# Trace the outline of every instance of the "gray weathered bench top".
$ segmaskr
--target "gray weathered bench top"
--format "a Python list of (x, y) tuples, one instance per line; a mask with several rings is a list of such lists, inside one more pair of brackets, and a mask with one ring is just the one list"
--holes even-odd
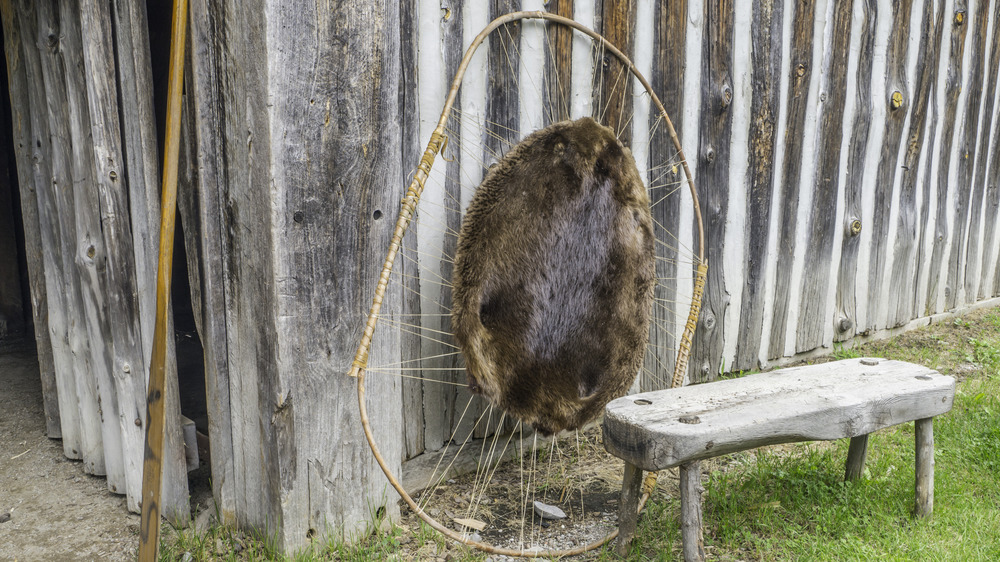
[(604, 443), (609, 452), (647, 471), (655, 471), (692, 461), (771, 444), (811, 440), (829, 440), (863, 435), (904, 422), (932, 417), (950, 411), (953, 401), (955, 380), (930, 369), (898, 361), (867, 358), (843, 360), (824, 364), (790, 368), (723, 381), (631, 395), (607, 404), (603, 426)]

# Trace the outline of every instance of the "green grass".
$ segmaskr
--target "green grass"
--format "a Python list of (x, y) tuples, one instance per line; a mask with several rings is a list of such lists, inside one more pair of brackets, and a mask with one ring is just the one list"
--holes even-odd
[[(912, 422), (878, 432), (870, 437), (865, 472), (857, 482), (843, 482), (848, 440), (767, 448), (734, 454), (706, 481), (704, 499), (705, 544), (711, 557), (726, 560), (1000, 560), (1000, 311), (977, 313), (892, 338), (849, 349), (837, 346), (832, 354), (835, 359), (876, 356), (919, 363), (960, 378), (952, 411), (935, 419), (935, 492), (933, 517), (914, 519), (914, 438)], [(454, 560), (486, 560), (486, 555), (451, 544), (423, 524), (414, 531), (395, 526), (350, 545), (340, 542), (321, 544), (291, 556), (282, 556), (270, 540), (217, 526), (200, 535), (189, 529), (165, 532), (161, 550), (161, 561), (178, 561), (189, 551), (192, 560), (288, 560), (299, 562), (318, 560), (420, 560), (449, 556)], [(677, 499), (660, 490), (650, 501), (642, 517), (628, 560), (680, 560)], [(621, 559), (608, 548), (584, 558), (611, 561)]]

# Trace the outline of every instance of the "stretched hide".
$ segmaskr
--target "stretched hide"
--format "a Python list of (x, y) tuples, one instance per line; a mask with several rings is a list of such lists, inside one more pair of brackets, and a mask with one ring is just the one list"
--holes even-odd
[(498, 164), (491, 168), (473, 197), (462, 224), (454, 267), (452, 326), (466, 361), (469, 388), (545, 435), (574, 428), (596, 417), (610, 400), (626, 393), (642, 365), (655, 284), (655, 253), (649, 198), (630, 152), (617, 139), (612, 131), (589, 118), (557, 123), (533, 133), (509, 151)]

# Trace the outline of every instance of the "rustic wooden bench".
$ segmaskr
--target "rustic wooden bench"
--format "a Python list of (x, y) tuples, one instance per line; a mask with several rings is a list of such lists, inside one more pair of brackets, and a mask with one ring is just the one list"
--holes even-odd
[(867, 448), (868, 433), (915, 419), (916, 463), (916, 516), (928, 516), (933, 509), (933, 417), (951, 410), (955, 386), (954, 379), (918, 365), (881, 359), (862, 358), (791, 368), (729, 380), (627, 396), (608, 403), (602, 430), (606, 449), (626, 462), (619, 519), (619, 552), (626, 553), (635, 530), (643, 471), (655, 471), (680, 466), (681, 532), (685, 560), (703, 560), (704, 552), (701, 526), (701, 503), (700, 460), (766, 445), (802, 441), (850, 438), (845, 479), (856, 479), (862, 474)]

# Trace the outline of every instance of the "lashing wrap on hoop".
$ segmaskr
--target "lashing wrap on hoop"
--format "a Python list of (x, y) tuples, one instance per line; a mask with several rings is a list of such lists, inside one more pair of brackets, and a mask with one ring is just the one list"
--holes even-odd
[(395, 258), (399, 250), (402, 238), (412, 219), (418, 201), (424, 189), (425, 183), (437, 154), (447, 145), (447, 138), (442, 131), (444, 127), (440, 125), (434, 131), (401, 204), (401, 210), (395, 227), (388, 254), (381, 272), (360, 345), (352, 364), (349, 376), (358, 377), (361, 371), (366, 368), (372, 338)]
[(708, 265), (704, 262), (698, 264), (690, 311), (679, 345), (680, 351), (675, 365), (675, 369), (670, 388), (675, 388), (682, 385), (687, 368), (693, 334), (696, 328), (701, 306), (704, 289), (707, 277)]

